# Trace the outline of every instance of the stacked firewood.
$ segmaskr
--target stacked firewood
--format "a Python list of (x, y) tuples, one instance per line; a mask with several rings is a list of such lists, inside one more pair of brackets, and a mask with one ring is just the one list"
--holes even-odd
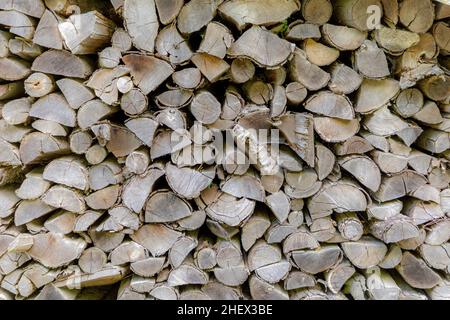
[(450, 299), (450, 4), (444, 0), (189, 0), (0, 0), (0, 299)]

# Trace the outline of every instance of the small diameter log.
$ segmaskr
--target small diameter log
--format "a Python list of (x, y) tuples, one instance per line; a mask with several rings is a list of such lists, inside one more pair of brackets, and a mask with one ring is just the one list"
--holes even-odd
[(303, 102), (307, 95), (307, 90), (301, 83), (297, 82), (290, 82), (286, 87), (286, 96), (288, 104), (292, 106), (297, 106), (302, 102)]
[(98, 164), (102, 162), (106, 157), (108, 155), (108, 151), (102, 146), (98, 144), (96, 144), (90, 147), (89, 147), (85, 154), (86, 160), (92, 165)]
[(24, 82), (24, 87), (25, 91), (28, 95), (32, 97), (39, 98), (44, 96), (50, 93), (55, 90), (55, 84), (53, 78), (43, 73), (38, 72), (30, 75)]
[(238, 59), (234, 59), (231, 65), (230, 71), (233, 82), (240, 83), (244, 83), (253, 78), (253, 76), (255, 72), (255, 66), (250, 60), (242, 58), (236, 58)]
[(340, 213), (336, 215), (337, 227), (342, 237), (347, 240), (354, 241), (358, 241), (362, 237), (364, 230), (363, 224), (356, 214), (352, 212), (348, 212), (346, 213)]
[[(121, 109), (128, 115), (137, 115), (142, 113), (146, 110), (148, 106), (148, 102), (147, 97), (143, 94), (141, 90), (134, 88), (124, 94), (121, 99), (120, 102)], [(124, 88), (123, 87), (119, 88), (119, 91)], [(117, 85), (119, 86), (119, 81)]]
[(102, 68), (110, 68), (112, 69), (118, 66), (120, 62), (122, 56), (120, 50), (120, 49), (113, 47), (108, 47), (104, 49), (99, 53), (99, 66)]
[(131, 78), (127, 76), (121, 76), (117, 81), (117, 88), (119, 92), (125, 94), (129, 92), (133, 89), (134, 86)]
[(76, 132), (72, 132), (69, 138), (69, 143), (71, 151), (76, 154), (86, 154), (89, 149), (91, 145), (93, 140), (91, 135), (86, 131), (74, 131)]
[(200, 122), (206, 124), (210, 124), (214, 122), (219, 118), (221, 109), (220, 104), (217, 100), (211, 93), (205, 91), (197, 94), (192, 101), (191, 106), (191, 111), (196, 119)]

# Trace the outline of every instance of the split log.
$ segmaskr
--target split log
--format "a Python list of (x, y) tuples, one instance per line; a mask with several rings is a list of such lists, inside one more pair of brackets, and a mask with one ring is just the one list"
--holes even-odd
[(366, 269), (378, 265), (384, 258), (387, 252), (388, 248), (384, 243), (373, 238), (368, 236), (363, 236), (359, 241), (355, 242), (345, 242), (341, 244), (343, 251), (345, 255), (352, 263), (354, 265), (359, 268)]
[[(267, 31), (259, 27), (253, 27), (242, 34), (242, 36), (235, 41), (228, 50), (228, 55), (232, 57), (242, 57), (247, 58), (259, 65), (271, 68), (284, 64), (291, 55), (294, 50), (294, 46), (290, 43)], [(261, 39), (257, 43), (257, 39)]]
[(13, 10), (4, 10), (0, 11), (0, 24), (5, 26), (9, 28), (9, 32), (24, 38), (28, 40), (31, 40), (34, 34), (35, 30), (35, 20), (31, 17), (19, 11)]
[(194, 0), (185, 4), (181, 9), (178, 15), (177, 22), (177, 26), (181, 33), (185, 34), (189, 34), (200, 30), (204, 26), (208, 24), (214, 17), (216, 13), (217, 8), (222, 2), (222, 0), (209, 0), (205, 1), (199, 0)]
[(153, 54), (154, 50), (155, 41), (158, 31), (159, 24), (154, 0), (149, 1), (135, 0), (124, 0), (123, 11), (124, 25), (130, 36), (135, 47), (141, 50), (145, 50)]
[[(409, 1), (402, 2), (399, 7), (399, 21), (410, 30), (417, 33), (423, 33), (430, 29), (432, 25), (434, 17), (434, 9), (433, 5), (431, 1), (425, 1), (407, 0)], [(420, 17), (416, 15), (420, 12)]]
[(382, 107), (388, 103), (390, 99), (396, 96), (400, 89), (399, 85), (397, 81), (392, 79), (376, 80), (364, 79), (358, 91), (358, 95), (356, 104), (355, 111), (362, 113), (369, 113), (378, 109)]
[(298, 23), (292, 25), (286, 36), (286, 39), (290, 41), (299, 41), (311, 38), (314, 39), (319, 39), (321, 36), (319, 26), (316, 25), (311, 23)]
[(318, 66), (326, 66), (332, 64), (339, 56), (339, 50), (327, 46), (317, 42), (312, 39), (307, 39), (303, 46), (307, 57), (310, 62)]
[[(142, 90), (144, 94), (147, 94), (154, 90), (166, 79), (173, 73), (172, 67), (166, 62), (153, 56), (146, 56), (134, 54), (130, 54), (123, 57), (122, 59), (127, 67), (129, 68), (134, 84)], [(154, 77), (155, 73), (159, 76)]]
[(84, 58), (79, 57), (65, 51), (55, 50), (50, 50), (45, 52), (35, 59), (31, 67), (32, 71), (39, 72), (67, 77), (81, 78), (84, 79), (88, 77), (93, 72), (92, 65)]
[[(315, 91), (320, 89), (326, 86), (330, 79), (330, 75), (319, 67), (313, 64), (307, 60), (306, 53), (299, 49), (295, 49), (293, 57), (290, 62), (289, 66), (291, 78), (295, 81), (299, 82), (305, 86), (309, 90)], [(308, 70), (308, 72), (304, 72), (304, 70)]]
[[(59, 23), (58, 28), (65, 44), (73, 54), (88, 54), (95, 53), (97, 49), (104, 47), (110, 40), (115, 28), (115, 23), (96, 11), (92, 11), (87, 13), (71, 15), (66, 21)], [(82, 29), (80, 31), (80, 25)]]
[(180, 64), (190, 60), (193, 54), (186, 40), (183, 38), (174, 25), (172, 25), (165, 28), (158, 33), (156, 40), (156, 49), (159, 54), (169, 57), (170, 62), (174, 64)]
[(430, 289), (438, 284), (441, 280), (440, 276), (425, 264), (425, 262), (419, 258), (408, 252), (404, 252), (401, 263), (396, 267), (397, 270), (406, 282), (410, 285), (415, 288), (422, 289)]
[(300, 5), (299, 1), (293, 0), (288, 0), (281, 6), (274, 0), (265, 1), (263, 5), (255, 3), (238, 0), (234, 0), (229, 2), (226, 2), (219, 6), (219, 13), (224, 16), (224, 18), (235, 24), (238, 29), (241, 30), (245, 28), (248, 24), (257, 25), (272, 25), (288, 18), (292, 14), (300, 9)]
[(158, 12), (159, 19), (161, 23), (165, 25), (170, 23), (171, 22), (176, 18), (184, 3), (184, 1), (182, 0), (168, 0), (170, 1), (162, 0), (155, 0), (155, 2)]
[(12, 57), (6, 57), (4, 58), (0, 58), (0, 66), (3, 72), (0, 76), (0, 79), (10, 81), (14, 81), (23, 79), (27, 77), (31, 72), (29, 67), (29, 63), (21, 59)]
[(380, 186), (381, 180), (381, 174), (377, 166), (370, 158), (363, 156), (348, 156), (339, 161), (340, 166), (351, 174), (361, 183), (369, 189), (374, 192), (378, 190)]
[(383, 78), (389, 75), (388, 63), (385, 55), (383, 51), (379, 49), (376, 43), (372, 41), (365, 40), (359, 49), (355, 53), (355, 69), (359, 71), (364, 77), (371, 79), (378, 79)]
[(226, 61), (215, 56), (210, 55), (206, 53), (195, 53), (191, 59), (194, 65), (201, 71), (202, 75), (206, 77), (210, 82), (215, 82), (219, 80), (222, 75), (228, 71), (230, 67)]

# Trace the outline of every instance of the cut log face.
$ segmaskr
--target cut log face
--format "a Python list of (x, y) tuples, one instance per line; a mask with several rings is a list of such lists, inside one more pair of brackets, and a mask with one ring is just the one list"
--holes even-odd
[(188, 44), (185, 39), (181, 36), (175, 26), (173, 25), (167, 27), (160, 31), (156, 39), (156, 49), (159, 54), (169, 57), (170, 62), (174, 64), (179, 64), (188, 61), (192, 56), (192, 52)]
[[(115, 23), (96, 11), (91, 11), (83, 14), (75, 14), (70, 16), (66, 21), (59, 23), (58, 28), (66, 46), (67, 46), (73, 54), (92, 54), (106, 45), (110, 40), (115, 28)], [(81, 24), (82, 29), (78, 28)]]
[(312, 96), (305, 104), (305, 109), (317, 114), (324, 115), (330, 117), (349, 120), (353, 119), (355, 116), (353, 108), (349, 100), (343, 96), (339, 95), (329, 92), (322, 91), (320, 94)]
[[(308, 61), (307, 57), (305, 52), (299, 49), (295, 49), (293, 57), (290, 62), (289, 67), (292, 79), (299, 82), (303, 85), (309, 90), (315, 91), (320, 89), (326, 86), (330, 79), (330, 74), (329, 74), (316, 65), (315, 65)], [(309, 72), (304, 72), (305, 69)]]
[(188, 0), (0, 0), (0, 299), (35, 299), (238, 300), (259, 299), (324, 300), (421, 300), (450, 298), (450, 96), (450, 43), (448, 39), (450, 8), (447, 0)]
[(123, 6), (123, 15), (125, 27), (127, 30), (132, 40), (135, 47), (141, 50), (144, 50), (152, 53), (154, 52), (155, 40), (158, 33), (159, 24), (156, 9), (155, 0), (148, 1), (138, 0), (125, 0)]
[[(166, 79), (173, 73), (173, 68), (166, 62), (153, 56), (146, 56), (134, 54), (123, 56), (123, 60), (125, 64), (130, 70), (131, 75), (133, 79), (134, 84), (140, 88), (145, 94), (147, 94), (154, 90)], [(158, 75), (157, 77), (153, 76), (156, 74)]]
[(382, 9), (381, 3), (377, 0), (338, 0), (335, 4), (334, 8), (334, 12), (335, 16), (339, 22), (345, 25), (356, 28), (360, 30), (364, 31), (372, 29), (376, 27), (376, 25), (371, 25), (367, 23), (369, 16), (370, 11), (366, 10), (370, 6), (377, 6), (381, 13)]
[(359, 268), (366, 269), (374, 266), (380, 263), (384, 258), (386, 254), (388, 249), (386, 245), (382, 242), (367, 236), (365, 236), (357, 242), (346, 242), (341, 244), (343, 252), (347, 258), (351, 261), (353, 265)]
[(295, 48), (292, 44), (265, 30), (259, 27), (253, 27), (242, 34), (242, 36), (234, 42), (228, 51), (228, 55), (232, 57), (242, 57), (250, 59), (261, 66), (272, 68), (285, 63), (291, 55)]
[(380, 171), (377, 166), (369, 157), (361, 156), (350, 156), (346, 157), (339, 161), (340, 166), (351, 174), (361, 183), (365, 186), (372, 191), (377, 191), (380, 185), (381, 181), (381, 175)]
[(416, 257), (412, 254), (406, 251), (403, 255), (401, 263), (396, 268), (403, 278), (408, 284), (414, 288), (423, 289), (430, 289), (437, 285), (441, 280), (440, 276), (429, 267), (425, 263), (422, 259)]
[(87, 78), (93, 71), (91, 64), (84, 58), (73, 55), (66, 51), (54, 50), (50, 50), (45, 52), (34, 60), (31, 69), (34, 71), (43, 73), (83, 79)]
[(275, 0), (266, 1), (262, 4), (254, 3), (241, 0), (234, 0), (232, 1), (226, 2), (219, 6), (219, 13), (225, 17), (226, 19), (235, 24), (238, 29), (242, 30), (247, 24), (258, 25), (272, 25), (288, 18), (292, 14), (300, 9), (300, 1), (292, 0), (283, 1), (282, 5)]
[[(86, 246), (86, 242), (81, 239), (71, 239), (63, 236), (63, 235), (55, 233), (49, 233), (45, 234), (41, 234), (33, 236), (33, 245), (28, 253), (35, 259), (40, 262), (45, 266), (51, 268), (56, 268), (68, 264), (73, 260), (79, 258)], [(48, 252), (47, 247), (52, 244), (52, 250)]]
[(198, 31), (204, 26), (208, 24), (214, 17), (216, 13), (217, 8), (224, 0), (209, 0), (205, 1), (201, 0), (194, 0), (187, 3), (182, 7), (178, 16), (177, 22), (177, 26), (181, 33), (186, 34), (190, 34), (194, 32)]
[(189, 204), (185, 202), (180, 198), (175, 195), (174, 193), (170, 192), (156, 191), (158, 192), (154, 193), (148, 198), (145, 211), (145, 222), (155, 223), (159, 223), (176, 221), (191, 215), (192, 210)]
[(340, 50), (355, 50), (359, 48), (362, 44), (366, 37), (366, 33), (354, 28), (348, 28), (350, 27), (329, 24), (325, 24), (322, 28), (323, 35), (325, 40), (331, 45), (335, 47)]

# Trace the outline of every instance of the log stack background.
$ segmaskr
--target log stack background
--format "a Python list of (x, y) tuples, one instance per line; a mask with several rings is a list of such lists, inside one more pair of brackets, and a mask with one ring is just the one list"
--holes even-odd
[[(450, 6), (443, 1), (417, 0), (227, 0), (122, 0), (100, 1), (74, 0), (1, 0), (0, 11), (0, 299), (450, 299), (450, 77)], [(217, 151), (214, 144), (216, 132), (230, 133), (235, 144), (219, 163), (213, 161)], [(263, 143), (250, 129), (279, 129), (280, 135)], [(232, 162), (234, 155), (252, 158), (252, 164)], [(279, 158), (270, 152), (272, 144), (279, 144)]]

